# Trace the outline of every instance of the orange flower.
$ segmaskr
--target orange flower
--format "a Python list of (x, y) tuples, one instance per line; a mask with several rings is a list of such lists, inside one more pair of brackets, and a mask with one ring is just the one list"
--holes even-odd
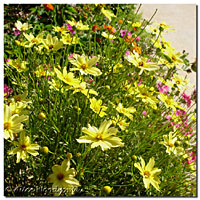
[(123, 24), (123, 20), (120, 19), (119, 22), (121, 24)]
[(45, 9), (49, 10), (53, 10), (54, 8), (55, 7), (51, 4), (44, 4)]
[(133, 42), (134, 38), (130, 37), (131, 36), (126, 36), (125, 41), (129, 43)]
[(105, 29), (107, 29), (108, 30), (110, 34), (112, 34), (116, 32), (115, 28), (114, 28), (110, 25), (103, 25)]

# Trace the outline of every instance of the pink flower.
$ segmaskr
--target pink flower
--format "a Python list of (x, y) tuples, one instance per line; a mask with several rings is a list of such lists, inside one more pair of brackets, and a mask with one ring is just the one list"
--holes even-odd
[(127, 31), (128, 30), (120, 30), (121, 35), (122, 39), (125, 35)]
[(132, 35), (130, 31), (129, 31), (127, 35), (127, 36), (132, 37)]
[(169, 120), (171, 120), (173, 118), (169, 115), (168, 114), (165, 118)]
[(70, 54), (68, 57), (68, 59), (71, 58), (73, 58), (73, 54)]
[(13, 33), (16, 35), (20, 35), (20, 32), (16, 27), (15, 30)]
[(139, 35), (137, 38), (136, 36), (136, 41), (140, 41), (141, 39)]
[(125, 54), (128, 55), (130, 54), (130, 51), (127, 50)]
[(4, 84), (4, 93), (6, 93), (6, 97), (5, 95), (6, 99), (12, 92), (13, 94), (13, 89), (8, 86), (6, 85), (8, 84)]
[(138, 84), (138, 86), (142, 84), (141, 80)]
[(9, 64), (10, 60), (11, 59), (6, 59), (6, 63)]
[(67, 24), (67, 30), (69, 30), (73, 35), (75, 32), (70, 24)]
[(147, 115), (147, 111), (143, 111), (142, 113), (144, 117), (145, 116)]

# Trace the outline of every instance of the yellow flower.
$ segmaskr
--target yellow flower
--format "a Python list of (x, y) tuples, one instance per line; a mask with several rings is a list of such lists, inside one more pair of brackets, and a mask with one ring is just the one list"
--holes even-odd
[(155, 164), (154, 157), (151, 158), (146, 166), (145, 167), (145, 162), (141, 156), (140, 158), (141, 162), (141, 166), (139, 162), (135, 163), (134, 166), (140, 170), (140, 173), (143, 177), (143, 181), (146, 189), (149, 189), (150, 184), (152, 184), (156, 189), (156, 190), (160, 191), (159, 188), (159, 184), (161, 183), (158, 177), (156, 176), (159, 175), (161, 173), (161, 169), (155, 168), (153, 168)]
[(84, 25), (81, 20), (79, 22), (67, 20), (67, 24), (68, 22), (71, 26), (75, 26), (77, 30), (89, 30), (89, 29), (88, 25)]
[(148, 58), (140, 56), (136, 53), (135, 54), (131, 53), (129, 55), (125, 55), (125, 59), (126, 59), (131, 63), (135, 65), (133, 66), (140, 68), (141, 70), (139, 74), (140, 76), (144, 70), (151, 71), (158, 70), (159, 68), (159, 66), (155, 63), (151, 62), (147, 62)]
[(170, 58), (172, 63), (174, 64), (178, 64), (176, 65), (180, 64), (184, 63), (183, 62), (180, 58), (181, 53), (180, 52), (176, 52), (176, 53), (172, 50), (174, 49), (168, 48), (164, 51), (166, 51), (166, 55)]
[(91, 102), (90, 107), (91, 109), (101, 117), (105, 116), (107, 114), (103, 111), (107, 110), (107, 107), (106, 106), (102, 106), (102, 100), (101, 99), (97, 100), (97, 99), (93, 97), (94, 98), (90, 99), (90, 104)]
[(124, 108), (122, 103), (119, 103), (116, 109), (119, 113), (121, 113), (125, 115), (131, 120), (133, 120), (133, 115), (129, 113), (133, 113), (137, 111), (136, 110), (134, 107)]
[(175, 29), (170, 29), (168, 28), (172, 26), (170, 25), (165, 24), (165, 22), (163, 21), (160, 23), (153, 22), (155, 23), (152, 23), (158, 26), (158, 27), (164, 30), (168, 30), (172, 31)]
[(181, 147), (177, 147), (176, 148), (175, 143), (177, 143), (177, 137), (174, 137), (176, 136), (171, 133), (173, 132), (170, 132), (169, 135), (163, 135), (163, 137), (164, 141), (161, 141), (160, 144), (162, 144), (167, 147), (166, 152), (166, 154), (167, 152), (170, 156), (171, 152), (175, 154), (180, 155), (184, 152), (184, 149)]
[(74, 168), (70, 168), (70, 161), (69, 159), (65, 159), (62, 163), (61, 165), (54, 165), (52, 168), (53, 173), (48, 176), (47, 178), (48, 182), (53, 183), (52, 188), (52, 189), (58, 191), (56, 192), (59, 196), (60, 195), (62, 191), (63, 191), (71, 195), (74, 194), (75, 189), (80, 185), (78, 180), (74, 178), (76, 174), (76, 170)]
[(107, 10), (105, 10), (102, 6), (101, 11), (111, 22), (111, 17), (116, 17), (111, 11)]
[(62, 39), (60, 40), (64, 43), (63, 44), (71, 45), (72, 44), (77, 44), (79, 42), (79, 38), (75, 37), (77, 36), (71, 37), (70, 34), (64, 34), (66, 35), (62, 35)]
[(173, 111), (176, 111), (176, 107), (178, 107), (178, 106), (177, 102), (174, 101), (172, 97), (165, 95), (167, 94), (160, 93), (159, 95), (159, 99), (164, 103), (167, 108), (169, 108), (169, 107), (173, 109)]
[(11, 102), (19, 103), (23, 103), (24, 104), (24, 108), (30, 103), (32, 103), (30, 99), (27, 99), (27, 98), (28, 93), (26, 89), (23, 94), (21, 94), (13, 96), (13, 98), (11, 98)]
[(188, 85), (188, 80), (183, 78), (183, 76), (176, 74), (174, 74), (172, 78), (172, 83), (176, 85), (179, 89), (186, 89), (187, 83)]
[(37, 144), (31, 144), (30, 139), (27, 135), (26, 137), (24, 132), (21, 132), (20, 135), (19, 142), (17, 142), (15, 141), (14, 143), (17, 147), (12, 150), (8, 151), (8, 154), (11, 155), (17, 154), (17, 161), (15, 162), (19, 163), (21, 158), (24, 162), (28, 158), (28, 154), (26, 153), (29, 153), (34, 156), (37, 156), (39, 153), (36, 151), (34, 150), (39, 150), (40, 146)]
[(28, 69), (26, 66), (26, 64), (29, 64), (25, 61), (22, 61), (18, 58), (14, 60), (10, 59), (11, 60), (7, 63), (13, 67), (19, 72), (27, 71)]
[(20, 116), (17, 114), (12, 115), (12, 111), (10, 106), (9, 108), (9, 106), (4, 104), (4, 137), (5, 139), (9, 139), (9, 137), (12, 141), (14, 138), (14, 133), (18, 133), (22, 131), (23, 130), (23, 126), (22, 122), (26, 121), (28, 118), (28, 116), (22, 115)]
[(62, 35), (67, 33), (68, 32), (70, 31), (66, 29), (67, 28), (57, 26), (53, 26), (54, 31), (58, 32)]
[(38, 118), (42, 120), (46, 118), (46, 116), (44, 112), (40, 112), (38, 116)]
[(18, 21), (15, 23), (15, 27), (20, 31), (24, 31), (29, 29), (33, 27), (32, 26), (30, 23), (30, 25), (27, 23), (23, 23), (22, 25), (22, 22)]
[(109, 126), (113, 123), (112, 122), (111, 120), (108, 121), (104, 120), (104, 122), (100, 125), (99, 129), (93, 126), (89, 126), (91, 125), (89, 124), (88, 128), (82, 128), (82, 132), (83, 132), (88, 135), (82, 136), (78, 139), (76, 140), (80, 143), (92, 143), (91, 146), (91, 148), (96, 148), (94, 147), (100, 146), (102, 150), (103, 151), (111, 148), (112, 147), (119, 147), (124, 145), (125, 144), (120, 141), (123, 141), (119, 138), (114, 136), (116, 135), (118, 130), (115, 128)]
[(25, 113), (24, 109), (26, 106), (24, 103), (20, 102), (14, 102), (14, 101), (10, 103), (9, 106), (11, 110), (12, 114), (12, 115), (16, 114), (20, 115), (24, 113)]
[(90, 94), (98, 95), (98, 93), (92, 89), (86, 89), (86, 82), (83, 82), (78, 85), (73, 86), (74, 88), (73, 87), (74, 91), (73, 94), (79, 92), (83, 93), (85, 96), (89, 97), (89, 93)]
[(62, 93), (70, 89), (72, 87), (70, 86), (64, 86), (58, 81), (56, 81), (52, 79), (53, 80), (47, 82), (50, 84), (50, 89), (54, 89), (58, 91), (61, 91)]
[(151, 91), (149, 87), (146, 87), (142, 84), (138, 86), (139, 85), (135, 84), (136, 88), (135, 86), (137, 94), (136, 97), (140, 97), (142, 100), (142, 101), (146, 103), (146, 102), (150, 104), (150, 105), (153, 109), (157, 109), (157, 107), (156, 103), (158, 103), (158, 99), (157, 98), (153, 96), (153, 92)]
[(25, 33), (23, 33), (23, 34), (28, 41), (29, 43), (29, 45), (25, 45), (25, 47), (31, 47), (36, 44), (37, 45), (41, 43), (43, 38), (43, 34), (41, 33), (35, 37), (34, 37), (32, 33), (29, 34), (29, 35)]
[(63, 69), (63, 73), (62, 73), (56, 68), (54, 68), (54, 70), (56, 73), (58, 78), (65, 83), (72, 86), (77, 85), (79, 85), (80, 81), (79, 79), (74, 78), (74, 74), (71, 72), (67, 73), (67, 70), (65, 66)]
[(51, 34), (48, 34), (46, 38), (47, 39), (42, 39), (43, 47), (44, 47), (49, 51), (54, 51), (52, 50), (56, 51), (60, 49), (61, 48), (63, 48), (63, 42), (59, 41), (57, 37), (56, 36), (54, 37), (53, 38)]
[(76, 68), (72, 68), (69, 70), (74, 71), (79, 70), (81, 74), (86, 74), (84, 75), (90, 74), (96, 76), (98, 76), (102, 74), (102, 73), (98, 68), (94, 67), (91, 66), (95, 65), (99, 60), (99, 59), (100, 58), (95, 56), (90, 59), (88, 59), (88, 57), (84, 55), (81, 56), (76, 54), (72, 57), (74, 58), (70, 58), (69, 61), (70, 62), (74, 65), (76, 66)]
[(115, 36), (111, 34), (107, 34), (106, 32), (102, 32), (102, 34), (101, 35), (106, 38), (112, 40), (116, 38)]
[(135, 22), (137, 23), (133, 23), (132, 26), (133, 27), (141, 27), (142, 23), (140, 22)]
[(35, 71), (35, 73), (37, 77), (46, 76), (54, 76), (54, 72), (49, 65), (43, 66), (45, 65), (39, 65)]
[(118, 125), (122, 131), (126, 129), (127, 125), (128, 127), (130, 123), (128, 123), (127, 124), (126, 119), (124, 119), (118, 115), (116, 116), (118, 117), (113, 118), (112, 122), (114, 122), (114, 124)]

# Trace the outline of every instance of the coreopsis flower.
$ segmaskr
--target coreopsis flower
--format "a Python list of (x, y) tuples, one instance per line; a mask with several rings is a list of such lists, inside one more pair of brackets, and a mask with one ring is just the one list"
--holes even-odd
[(103, 111), (107, 110), (107, 107), (106, 106), (102, 106), (102, 100), (101, 99), (97, 100), (97, 99), (93, 97), (94, 98), (90, 99), (90, 108), (101, 117), (105, 116), (107, 114)]
[(48, 10), (53, 10), (54, 8), (55, 7), (51, 4), (44, 4), (44, 8)]
[(69, 32), (69, 30), (63, 27), (55, 26), (53, 26), (54, 31), (60, 33), (62, 35), (67, 34), (65, 33)]
[(82, 136), (78, 139), (76, 140), (80, 143), (92, 143), (91, 146), (91, 148), (96, 148), (94, 147), (100, 146), (102, 150), (103, 151), (111, 148), (112, 147), (120, 147), (124, 146), (124, 143), (120, 142), (123, 141), (119, 138), (115, 136), (117, 133), (118, 131), (119, 130), (113, 127), (110, 127), (112, 123), (111, 119), (110, 121), (104, 120), (104, 122), (100, 125), (99, 129), (89, 124), (88, 128), (83, 127), (82, 130), (83, 134), (84, 133), (88, 135)]
[(111, 20), (112, 17), (116, 17), (111, 11), (107, 10), (105, 10), (102, 6), (101, 11), (109, 20), (110, 22)]
[(21, 159), (26, 162), (26, 160), (28, 157), (28, 153), (34, 156), (37, 156), (39, 153), (35, 150), (39, 150), (40, 146), (37, 144), (31, 144), (30, 137), (26, 136), (25, 137), (25, 132), (21, 132), (20, 135), (19, 141), (18, 142), (14, 141), (14, 143), (17, 147), (9, 151), (8, 152), (9, 155), (13, 155), (17, 154), (17, 159), (16, 163), (19, 163)]
[(22, 61), (18, 58), (14, 60), (10, 59), (10, 62), (9, 60), (8, 64), (13, 67), (19, 72), (27, 71), (28, 69), (26, 65), (29, 64), (25, 61)]
[[(173, 111), (176, 111), (176, 107), (180, 108), (180, 107), (177, 102), (172, 99), (174, 98), (166, 95), (167, 94), (161, 93), (159, 95), (159, 99), (164, 103), (167, 108), (169, 108), (169, 107), (173, 109)], [(185, 109), (181, 107), (183, 110)]]
[(126, 55), (124, 56), (126, 60), (127, 60), (131, 63), (135, 65), (133, 66), (140, 68), (141, 70), (139, 74), (140, 76), (144, 70), (150, 71), (154, 71), (159, 69), (159, 68), (158, 64), (152, 62), (148, 62), (148, 58), (140, 56), (136, 53), (135, 54), (131, 53), (128, 55)]
[(19, 94), (14, 96), (11, 98), (11, 102), (13, 102), (20, 103), (20, 102), (24, 104), (24, 108), (30, 103), (32, 103), (31, 100), (27, 98), (28, 94), (27, 90), (25, 90), (23, 94)]
[(132, 24), (132, 27), (136, 27), (137, 28), (141, 27), (142, 23), (140, 22), (136, 22)]
[(175, 134), (173, 135), (172, 131), (171, 133), (170, 131), (169, 135), (163, 135), (163, 137), (164, 141), (161, 141), (160, 144), (163, 144), (167, 149), (166, 148), (166, 153), (168, 153), (170, 155), (172, 153), (176, 154), (174, 155), (179, 155), (183, 153), (184, 151), (185, 150), (181, 147), (176, 147), (175, 144), (177, 142), (177, 138)]
[(173, 31), (175, 29), (170, 29), (168, 28), (173, 26), (172, 25), (168, 25), (163, 21), (160, 23), (159, 23), (154, 22), (153, 24), (157, 25), (159, 28), (160, 29), (162, 30), (160, 31), (167, 30)]
[(124, 108), (122, 103), (119, 103), (116, 109), (118, 112), (123, 114), (129, 118), (131, 120), (133, 120), (133, 116), (134, 115), (130, 114), (136, 112), (136, 109), (133, 107)]
[(24, 103), (20, 102), (14, 102), (14, 101), (10, 103), (9, 106), (11, 110), (13, 116), (15, 114), (21, 115), (25, 113), (24, 109), (26, 106)]
[(61, 42), (62, 40), (63, 44), (71, 45), (72, 44), (77, 44), (79, 42), (79, 38), (78, 38), (75, 36), (71, 37), (70, 34), (64, 34), (66, 35), (62, 35)]
[(48, 50), (49, 51), (56, 51), (62, 48), (63, 48), (63, 42), (59, 41), (59, 40), (56, 36), (54, 37), (53, 38), (51, 34), (48, 34), (46, 38), (47, 39), (43, 39), (40, 41), (44, 44), (42, 46)]
[(79, 85), (80, 81), (79, 79), (74, 78), (74, 74), (71, 72), (67, 73), (67, 69), (65, 66), (63, 69), (63, 73), (56, 68), (54, 68), (54, 70), (56, 73), (58, 78), (65, 83), (71, 86), (78, 85)]
[(23, 33), (23, 34), (28, 41), (29, 43), (30, 44), (24, 46), (27, 47), (31, 47), (36, 44), (36, 45), (40, 44), (43, 38), (43, 34), (41, 33), (35, 37), (34, 37), (32, 33), (29, 34), (29, 35), (25, 33)]
[(146, 189), (149, 189), (150, 184), (152, 184), (155, 189), (159, 191), (160, 191), (159, 186), (160, 182), (161, 183), (158, 177), (158, 176), (161, 172), (161, 169), (155, 168), (154, 169), (155, 162), (154, 157), (150, 158), (150, 159), (147, 165), (145, 167), (145, 162), (142, 157), (140, 157), (141, 163), (141, 164), (138, 162), (133, 165), (140, 170), (140, 173), (143, 177), (143, 181)]
[(171, 48), (167, 48), (165, 51), (166, 55), (170, 58), (172, 63), (176, 65), (181, 64), (183, 64), (183, 62), (181, 58), (180, 59), (181, 53), (179, 52), (174, 52)]
[(102, 34), (101, 35), (106, 38), (112, 40), (116, 38), (115, 36), (111, 34), (107, 34), (106, 32), (102, 32)]
[(52, 168), (53, 173), (48, 176), (47, 178), (48, 182), (53, 183), (52, 188), (54, 190), (58, 192), (56, 192), (59, 196), (63, 190), (65, 192), (69, 195), (73, 195), (76, 188), (80, 186), (80, 184), (78, 180), (74, 178), (76, 175), (76, 171), (74, 168), (70, 168), (70, 160), (68, 159), (64, 159), (61, 165), (54, 165)]
[(89, 30), (89, 26), (88, 25), (84, 25), (82, 22), (82, 20), (79, 21), (79, 22), (67, 20), (67, 23), (71, 25), (72, 26), (73, 26), (78, 30)]
[(90, 94), (98, 95), (98, 93), (92, 89), (86, 89), (86, 82), (83, 82), (78, 85), (73, 86), (72, 90), (73, 89), (74, 89), (73, 94), (79, 92), (83, 93), (85, 96), (89, 97), (89, 93)]
[(32, 26), (30, 23), (30, 25), (27, 23), (23, 23), (22, 25), (22, 22), (18, 21), (15, 23), (15, 27), (20, 31), (24, 31), (29, 29), (33, 27)]
[(187, 84), (188, 84), (188, 80), (183, 78), (183, 76), (182, 75), (174, 74), (173, 73), (172, 82), (172, 83), (178, 87), (180, 89), (185, 89)]
[(12, 110), (10, 106), (4, 104), (4, 137), (5, 139), (9, 139), (9, 137), (12, 141), (14, 138), (14, 133), (18, 133), (22, 131), (23, 130), (23, 126), (22, 122), (28, 120), (28, 116), (24, 115), (20, 115), (16, 114), (12, 115)]
[(69, 62), (76, 66), (75, 68), (72, 68), (69, 70), (74, 71), (79, 70), (81, 74), (86, 74), (84, 75), (90, 74), (96, 76), (98, 76), (102, 74), (102, 73), (98, 68), (94, 67), (91, 66), (95, 65), (99, 60), (99, 59), (100, 58), (95, 56), (90, 59), (87, 56), (83, 55), (81, 56), (76, 54), (71, 58), (69, 58)]
[(114, 117), (112, 121), (114, 125), (115, 124), (118, 125), (123, 132), (125, 130), (127, 126), (129, 126), (130, 123), (128, 123), (127, 124), (126, 119), (123, 118), (118, 115), (116, 116), (118, 117)]

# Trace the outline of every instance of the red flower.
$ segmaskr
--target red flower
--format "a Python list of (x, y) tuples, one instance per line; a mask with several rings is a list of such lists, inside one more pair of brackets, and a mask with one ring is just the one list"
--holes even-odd
[(51, 4), (44, 4), (45, 9), (49, 10), (53, 10), (54, 8), (55, 7)]
[[(95, 32), (95, 28), (99, 26), (100, 25), (93, 25), (92, 30), (94, 32)], [(99, 30), (99, 29), (98, 28), (98, 30)]]

